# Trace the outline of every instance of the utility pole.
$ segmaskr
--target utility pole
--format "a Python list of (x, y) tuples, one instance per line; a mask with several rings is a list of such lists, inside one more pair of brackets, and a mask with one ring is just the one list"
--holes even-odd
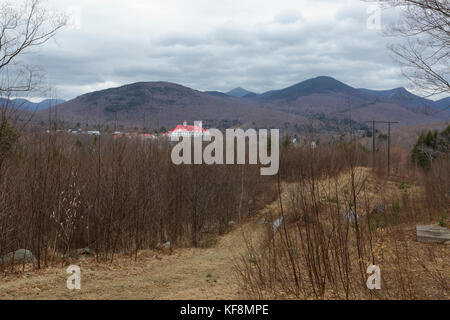
[(144, 108), (143, 123), (143, 133), (146, 133), (146, 111)]
[(391, 171), (390, 170), (391, 150), (391, 124), (395, 124), (400, 122), (390, 121), (386, 122), (388, 123), (388, 172), (387, 176), (389, 177)]
[(371, 121), (366, 121), (366, 123), (372, 123), (372, 168), (375, 168), (375, 123), (378, 121), (373, 120)]
[(372, 167), (375, 168), (375, 122), (373, 119), (372, 124), (372, 155)]
[(391, 154), (390, 150), (391, 148), (391, 124), (395, 124), (400, 122), (394, 121), (377, 121), (373, 120), (371, 121), (367, 121), (372, 123), (372, 163), (373, 169), (375, 166), (375, 124), (378, 123), (383, 123), (388, 124), (388, 149), (387, 170), (387, 176), (389, 177), (390, 173), (390, 169), (391, 165), (390, 166)]
[(391, 150), (391, 122), (388, 122), (388, 167), (387, 176), (389, 177), (391, 171), (390, 168)]

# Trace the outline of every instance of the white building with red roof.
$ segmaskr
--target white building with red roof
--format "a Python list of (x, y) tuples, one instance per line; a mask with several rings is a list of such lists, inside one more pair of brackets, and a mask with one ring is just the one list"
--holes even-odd
[(207, 130), (202, 128), (202, 122), (196, 122), (195, 125), (187, 125), (187, 121), (183, 121), (185, 122), (181, 125), (178, 125), (173, 129), (169, 132), (169, 137), (192, 137), (201, 136), (209, 134)]

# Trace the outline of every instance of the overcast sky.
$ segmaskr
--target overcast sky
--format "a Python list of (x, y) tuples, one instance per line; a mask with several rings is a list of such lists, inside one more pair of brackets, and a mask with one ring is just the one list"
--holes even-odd
[[(73, 13), (72, 26), (63, 30), (40, 50), (25, 58), (41, 67), (45, 72), (47, 80), (55, 89), (59, 98), (70, 99), (87, 92), (140, 81), (170, 81), (200, 90), (216, 90), (225, 92), (239, 86), (258, 93), (285, 87), (315, 76), (328, 75), (353, 86), (375, 89), (388, 89), (408, 85), (387, 49), (387, 44), (393, 40), (383, 36), (382, 31), (367, 27), (367, 21), (370, 15), (366, 9), (372, 4), (354, 0), (194, 0), (48, 0), (47, 5), (52, 8)], [(383, 28), (396, 17), (392, 12), (382, 11), (380, 24)]]

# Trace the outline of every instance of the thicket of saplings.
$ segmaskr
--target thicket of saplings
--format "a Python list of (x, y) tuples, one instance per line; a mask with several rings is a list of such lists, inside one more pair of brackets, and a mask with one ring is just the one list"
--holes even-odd
[[(118, 253), (136, 257), (139, 249), (154, 249), (170, 240), (171, 247), (206, 246), (213, 244), (218, 234), (229, 231), (232, 220), (236, 223), (250, 216), (267, 204), (277, 199), (280, 192), (288, 194), (280, 202), (281, 211), (274, 211), (267, 221), (274, 221), (281, 216), (284, 222), (274, 235), (271, 223), (267, 225), (267, 235), (262, 241), (248, 242), (249, 252), (236, 266), (241, 282), (253, 297), (334, 298), (425, 298), (415, 275), (408, 267), (418, 263), (429, 275), (428, 286), (436, 290), (434, 297), (442, 297), (448, 286), (445, 276), (439, 269), (429, 270), (422, 256), (408, 248), (397, 227), (408, 224), (436, 222), (449, 206), (450, 168), (448, 156), (435, 157), (429, 167), (423, 169), (411, 163), (400, 166), (402, 156), (391, 154), (393, 171), (399, 177), (398, 188), (403, 196), (393, 199), (385, 186), (386, 152), (377, 151), (375, 162), (379, 181), (367, 181), (358, 173), (361, 167), (369, 168), (372, 163), (371, 154), (356, 142), (319, 143), (316, 149), (307, 144), (293, 146), (288, 140), (282, 140), (280, 174), (274, 177), (260, 177), (260, 166), (220, 165), (173, 165), (170, 158), (171, 144), (165, 140), (114, 139), (108, 136), (94, 137), (29, 129), (19, 136), (8, 122), (2, 122), (0, 130), (0, 256), (21, 248), (31, 249), (37, 260), (36, 267), (44, 267), (69, 255), (74, 249), (88, 247), (95, 251), (97, 261), (110, 263)], [(391, 271), (383, 271), (383, 291), (366, 289), (367, 265), (380, 264)], [(424, 190), (420, 193), (402, 192), (416, 184)], [(391, 254), (385, 254), (385, 245), (390, 243)], [(431, 247), (428, 260), (437, 256)], [(1, 269), (14, 266), (2, 264)]]
[[(267, 217), (271, 221), (282, 218), (283, 222), (274, 234), (274, 225), (269, 223), (261, 244), (261, 239), (254, 241), (248, 240), (249, 250), (236, 265), (239, 278), (251, 296), (258, 298), (347, 299), (358, 298), (402, 299), (431, 298), (445, 298), (449, 288), (449, 273), (439, 269), (437, 261), (448, 258), (448, 253), (439, 253), (446, 245), (430, 245), (421, 247), (423, 251), (415, 251), (410, 248), (407, 240), (415, 241), (415, 223), (443, 223), (450, 206), (450, 160), (444, 152), (424, 169), (408, 160), (402, 167), (398, 162), (401, 157), (394, 155), (393, 174), (386, 180), (386, 152), (378, 151), (375, 160), (375, 174), (368, 168), (372, 163), (371, 155), (357, 144), (344, 143), (331, 147), (323, 144), (317, 148), (306, 146), (283, 152), (279, 184), (280, 204), (280, 210)], [(367, 269), (369, 265), (377, 265), (382, 267), (382, 290), (368, 290), (366, 283), (368, 278)]]
[(212, 245), (216, 235), (227, 231), (233, 223), (238, 223), (269, 202), (275, 200), (273, 177), (262, 177), (258, 166), (226, 165), (173, 165), (171, 159), (171, 144), (167, 139), (147, 140), (123, 138), (115, 139), (111, 136), (94, 137), (57, 132), (45, 133), (44, 129), (31, 129), (19, 136), (7, 121), (1, 127), (0, 150), (0, 257), (19, 248), (25, 248), (31, 251), (37, 260), (37, 267), (43, 267), (64, 256), (70, 256), (73, 250), (88, 247), (96, 253), (97, 260), (104, 262), (112, 261), (117, 253), (129, 254), (133, 258), (140, 249), (153, 249), (170, 241), (171, 247), (193, 246), (198, 247)]

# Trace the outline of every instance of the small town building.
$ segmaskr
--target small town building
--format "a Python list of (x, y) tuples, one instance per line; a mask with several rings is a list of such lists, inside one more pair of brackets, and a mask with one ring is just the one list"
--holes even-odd
[(196, 125), (187, 125), (187, 121), (184, 121), (182, 125), (177, 126), (169, 132), (168, 136), (171, 137), (191, 137), (202, 136), (209, 133), (207, 130), (203, 128), (202, 123), (203, 122), (200, 122)]

